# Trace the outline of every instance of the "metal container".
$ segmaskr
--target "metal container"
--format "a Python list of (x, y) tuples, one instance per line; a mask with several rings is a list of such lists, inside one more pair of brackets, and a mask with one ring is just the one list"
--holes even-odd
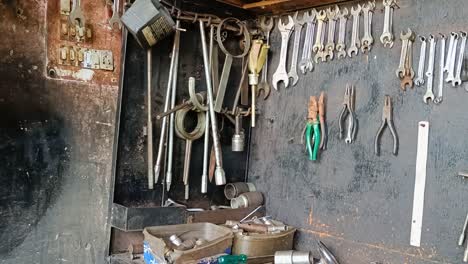
[(262, 205), (264, 200), (261, 192), (247, 192), (242, 194), (238, 197), (231, 199), (231, 208), (234, 209), (242, 208), (259, 206)]
[(239, 196), (240, 194), (248, 192), (252, 192), (256, 191), (256, 186), (252, 183), (241, 182), (237, 182), (235, 183), (229, 183), (225, 185), (224, 191), (225, 197), (229, 200), (230, 200)]
[[(148, 245), (151, 253), (155, 259), (161, 260), (169, 257), (172, 263), (186, 263), (198, 260), (207, 257), (223, 253), (231, 248), (233, 235), (232, 231), (228, 228), (208, 223), (195, 223), (191, 224), (171, 225), (166, 226), (148, 227), (143, 230), (144, 240)], [(207, 241), (194, 248), (186, 250), (181, 250), (173, 246), (170, 237), (175, 235), (183, 241), (193, 240), (195, 245), (196, 239)]]
[(278, 251), (292, 250), (293, 246), (293, 240), (296, 229), (289, 226), (287, 230), (282, 232), (275, 233), (259, 234), (245, 234), (241, 232), (234, 233), (234, 239), (232, 251), (232, 254), (238, 255), (239, 254), (246, 254), (249, 258), (254, 257), (259, 257), (272, 256)]
[(279, 251), (275, 252), (274, 259), (274, 263), (277, 264), (309, 264), (314, 263), (310, 252), (309, 252), (289, 250), (287, 251)]

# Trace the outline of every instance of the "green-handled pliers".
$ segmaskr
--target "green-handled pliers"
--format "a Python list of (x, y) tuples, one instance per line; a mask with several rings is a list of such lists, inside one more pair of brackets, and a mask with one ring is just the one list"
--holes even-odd
[(309, 158), (309, 160), (315, 161), (318, 157), (318, 153), (320, 148), (321, 138), (320, 123), (318, 117), (318, 108), (317, 99), (315, 96), (311, 96), (309, 102), (308, 112), (308, 116), (306, 126), (305, 136), (306, 140), (306, 146)]

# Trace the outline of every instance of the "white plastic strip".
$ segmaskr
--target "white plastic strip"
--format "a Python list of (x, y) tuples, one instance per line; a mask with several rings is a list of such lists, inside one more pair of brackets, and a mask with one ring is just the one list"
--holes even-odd
[(418, 136), (417, 151), (416, 164), (415, 183), (413, 205), (410, 245), (420, 247), (422, 227), (423, 212), (424, 206), (425, 184), (426, 180), (426, 169), (428, 149), (429, 129), (429, 122), (425, 121), (420, 121), (418, 127)]

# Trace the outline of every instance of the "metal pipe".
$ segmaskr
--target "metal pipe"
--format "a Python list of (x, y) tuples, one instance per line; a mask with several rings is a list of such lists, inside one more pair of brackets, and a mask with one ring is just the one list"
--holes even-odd
[[(208, 167), (209, 161), (208, 157), (209, 149), (209, 128), (210, 124), (209, 113), (207, 110), (205, 114), (206, 121), (205, 126), (204, 144), (203, 161), (203, 169), (201, 177), (201, 191), (202, 195), (207, 193), (208, 178)], [(209, 50), (210, 72), (213, 72), (213, 59), (214, 37), (214, 27), (213, 24), (210, 28), (210, 35)], [(212, 74), (210, 77), (211, 78)]]
[[(166, 181), (166, 188), (168, 192), (171, 186), (172, 178), (172, 172), (173, 154), (174, 132), (174, 111), (170, 115), (169, 133), (168, 152), (167, 164)], [(178, 67), (179, 57), (179, 52), (180, 32), (176, 30), (176, 34), (174, 42), (177, 42), (177, 47), (174, 53), (173, 50), (173, 55), (175, 58), (173, 73), (172, 86), (171, 105), (171, 109), (173, 109), (175, 105), (176, 98), (177, 82)], [(176, 25), (177, 29), (180, 25), (180, 20), (176, 20)]]
[(152, 51), (150, 47), (147, 51), (147, 151), (148, 173), (148, 189), (154, 189), (153, 166), (153, 143), (152, 122), (152, 109), (151, 104), (152, 98), (151, 100), (152, 80)]
[[(178, 53), (179, 47), (179, 39), (180, 33), (177, 29), (175, 32), (172, 52), (172, 56), (169, 71), (168, 83), (167, 87), (166, 98), (164, 106), (164, 113), (168, 110), (171, 96), (171, 92), (172, 80), (174, 76), (173, 72), (175, 67), (176, 67), (175, 63), (176, 53)], [(155, 170), (155, 181), (157, 184), (161, 168), (162, 157), (164, 145), (164, 140), (166, 132), (167, 121), (167, 117), (164, 117), (162, 123), (157, 158), (154, 170)]]
[(206, 116), (205, 130), (204, 141), (203, 164), (203, 170), (201, 178), (201, 193), (205, 194), (206, 192), (207, 194), (208, 176), (208, 161), (209, 161), (208, 157), (209, 149), (209, 130), (210, 122), (209, 113), (207, 110), (205, 114)]
[(210, 67), (206, 42), (204, 27), (204, 22), (200, 20), (199, 22), (203, 56), (204, 64), (205, 75), (207, 87), (209, 110), (211, 122), (212, 134), (216, 161), (215, 178), (216, 185), (224, 185), (226, 182), (225, 173), (222, 167), (221, 162), (221, 150), (219, 138), (217, 132), (217, 125), (216, 118), (214, 110), (213, 100), (212, 87), (210, 75)]
[[(161, 113), (156, 116), (156, 120), (157, 118), (158, 120), (164, 117), (174, 113), (177, 112), (177, 111), (187, 107), (191, 107), (193, 105), (191, 101), (189, 100), (188, 100), (176, 106), (171, 106), (171, 109), (170, 109), (165, 112)], [(172, 102), (171, 103), (172, 105)]]

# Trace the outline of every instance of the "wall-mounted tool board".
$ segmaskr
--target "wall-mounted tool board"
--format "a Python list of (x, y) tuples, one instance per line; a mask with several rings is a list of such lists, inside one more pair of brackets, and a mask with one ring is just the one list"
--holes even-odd
[[(384, 49), (378, 40), (383, 28), (382, 2), (378, 0), (373, 22), (373, 34), (376, 41), (370, 54), (316, 65), (314, 72), (301, 76), (298, 85), (275, 92), (263, 103), (258, 103), (263, 112), (253, 133), (249, 177), (261, 191), (267, 193), (267, 214), (300, 228), (296, 243), (298, 249), (313, 250), (315, 246), (314, 239), (321, 239), (334, 251), (342, 264), (379, 262), (384, 263), (461, 263), (464, 248), (456, 246), (467, 210), (468, 182), (457, 175), (458, 171), (468, 168), (468, 142), (464, 138), (468, 131), (467, 99), (468, 94), (463, 87), (453, 88), (447, 84), (444, 93), (444, 101), (440, 106), (423, 104), (424, 87), (418, 87), (402, 92), (399, 87), (400, 83), (395, 74), (401, 51), (400, 31), (409, 27), (418, 35), (445, 33), (466, 29), (468, 10), (460, 7), (467, 4), (462, 0), (456, 0), (445, 3), (436, 0), (420, 1), (402, 1), (394, 14), (394, 32), (397, 39), (392, 49)], [(429, 120), (431, 127), (429, 138), (427, 173), (421, 243), (420, 248), (410, 246), (410, 234), (415, 173), (418, 121)], [(308, 98), (312, 95), (318, 95), (323, 89), (328, 95), (326, 107), (329, 141), (327, 150), (322, 153), (319, 163), (308, 161), (301, 139), (307, 113)], [(338, 114), (341, 109), (346, 82), (356, 84), (356, 112), (359, 123), (356, 142), (349, 146), (338, 138)], [(393, 98), (394, 121), (400, 141), (399, 153), (396, 157), (391, 154), (392, 142), (388, 129), (383, 133), (380, 158), (374, 155), (374, 137), (381, 123), (383, 101), (385, 93)], [(278, 29), (274, 28), (271, 41), (270, 79), (279, 60), (280, 36)], [(417, 70), (420, 42), (416, 41), (414, 49), (413, 68)], [(349, 43), (351, 26), (348, 19), (347, 43)], [(438, 69), (439, 54), (437, 52), (435, 69)], [(433, 83), (437, 84), (439, 77), (437, 73)]]

